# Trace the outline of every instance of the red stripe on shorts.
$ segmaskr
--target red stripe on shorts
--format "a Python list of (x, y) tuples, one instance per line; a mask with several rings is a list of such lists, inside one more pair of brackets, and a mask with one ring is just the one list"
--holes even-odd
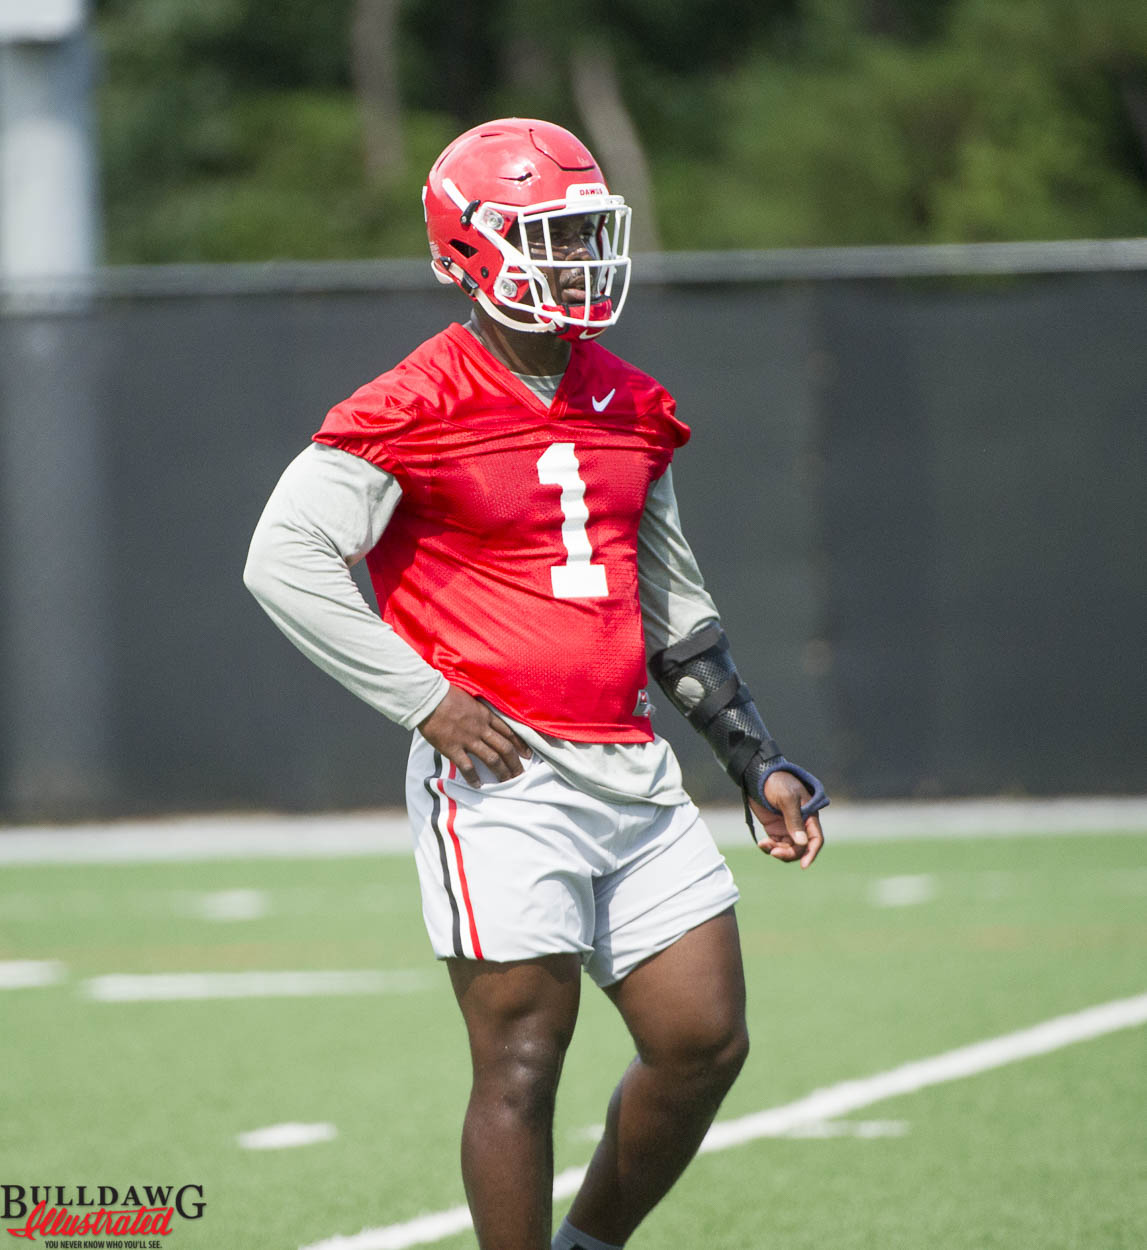
[[(457, 802), (445, 793), (444, 782), (439, 781), (439, 789), (448, 802), (447, 830), (453, 844), (458, 875), (463, 900), (467, 916), (474, 955), (476, 959), (484, 959), (477, 931), (476, 922), (470, 897), (467, 879), (464, 867), (460, 842), (455, 830), (455, 820), (457, 812)], [(456, 766), (451, 762), (448, 775), (452, 781), (456, 775)]]

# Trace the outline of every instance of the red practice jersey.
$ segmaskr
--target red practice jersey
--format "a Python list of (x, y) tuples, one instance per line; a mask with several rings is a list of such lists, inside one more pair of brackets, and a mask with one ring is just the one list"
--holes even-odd
[(574, 342), (568, 368), (549, 408), (462, 327), (453, 324), (330, 411), (315, 440), (365, 458), (398, 479), (403, 498), (367, 563), (383, 617), (422, 657), (455, 684), (539, 731), (573, 741), (638, 742), (652, 739), (644, 695), (646, 672), (637, 572), (637, 534), (648, 490), (690, 434), (674, 415), (674, 400), (659, 383), (593, 342)]

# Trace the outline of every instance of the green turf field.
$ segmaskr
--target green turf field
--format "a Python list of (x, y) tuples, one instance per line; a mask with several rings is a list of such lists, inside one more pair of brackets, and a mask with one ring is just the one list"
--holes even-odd
[[(59, 961), (56, 984), (0, 990), (0, 1185), (203, 1185), (207, 1211), (162, 1241), (177, 1250), (290, 1250), (462, 1204), (456, 1141), (468, 1083), (463, 1031), (441, 968), (428, 959), (412, 863), (402, 856), (319, 860), (5, 867), (0, 873), (0, 961)], [(739, 881), (754, 1052), (720, 1115), (726, 1121), (792, 1102), (818, 1088), (874, 1074), (1116, 999), (1147, 995), (1147, 832), (1139, 835), (832, 844), (806, 875), (741, 850), (728, 853)], [(767, 1137), (703, 1156), (630, 1244), (633, 1249), (822, 1250), (1142, 1250), (1147, 1244), (1147, 1026), (1139, 1025), (867, 1106), (798, 1137)], [(90, 999), (90, 979), (111, 974), (306, 971), (414, 971), (391, 991), (333, 996), (122, 1002)], [(555, 1137), (558, 1170), (585, 1163), (612, 1084), (631, 1052), (606, 1000), (586, 981), (580, 1024), (566, 1066)], [(287, 1150), (242, 1149), (238, 1134), (287, 1122), (334, 1125), (334, 1139)], [(471, 1234), (457, 1233), (429, 1243), (451, 1250), (474, 1245)]]

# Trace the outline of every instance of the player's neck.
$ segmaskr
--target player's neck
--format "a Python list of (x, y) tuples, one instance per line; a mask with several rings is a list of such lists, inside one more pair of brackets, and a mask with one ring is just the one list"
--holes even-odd
[(551, 334), (519, 332), (502, 325), (476, 305), (471, 312), (470, 326), (483, 345), (512, 372), (536, 376), (550, 376), (564, 373), (570, 358), (571, 346), (569, 342)]

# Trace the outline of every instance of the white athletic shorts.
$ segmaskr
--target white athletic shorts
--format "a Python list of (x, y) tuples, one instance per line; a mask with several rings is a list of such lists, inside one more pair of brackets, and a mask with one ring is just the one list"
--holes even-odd
[(509, 961), (577, 951), (594, 982), (609, 985), (701, 923), (731, 907), (739, 897), (732, 875), (694, 804), (611, 803), (588, 795), (562, 779), (536, 752), (524, 762), (522, 775), (500, 783), (479, 763), (483, 786), (473, 788), (416, 732), (408, 764), (407, 795), (426, 926), (436, 956)]

